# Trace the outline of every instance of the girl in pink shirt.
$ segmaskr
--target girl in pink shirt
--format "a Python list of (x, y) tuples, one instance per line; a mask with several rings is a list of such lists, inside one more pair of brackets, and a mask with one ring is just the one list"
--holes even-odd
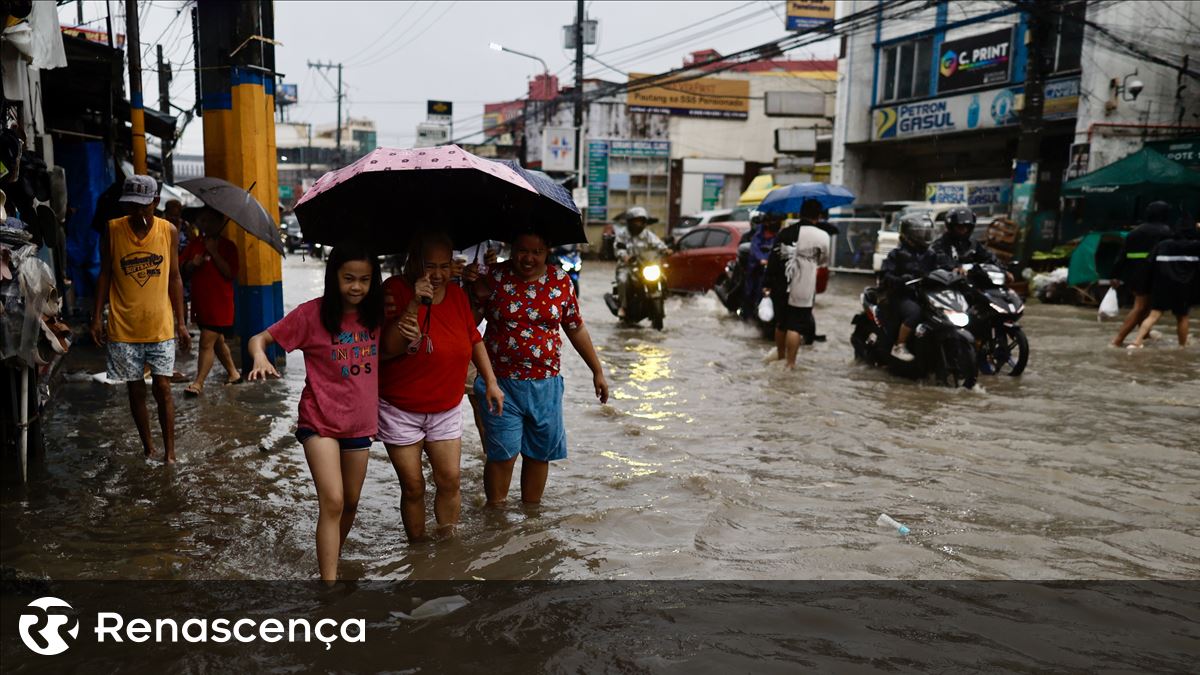
[(377, 431), (378, 387), (378, 338), (383, 317), (382, 281), (379, 260), (358, 244), (337, 245), (327, 259), (324, 296), (301, 304), (274, 325), (251, 339), (248, 346), (255, 363), (248, 377), (251, 381), (279, 375), (265, 351), (273, 343), (287, 351), (302, 350), (307, 375), (299, 406), (297, 438), (302, 445), (316, 488), (319, 504), (316, 544), (320, 575), (323, 581), (336, 581), (340, 550), (353, 524), (366, 472), (369, 448)]

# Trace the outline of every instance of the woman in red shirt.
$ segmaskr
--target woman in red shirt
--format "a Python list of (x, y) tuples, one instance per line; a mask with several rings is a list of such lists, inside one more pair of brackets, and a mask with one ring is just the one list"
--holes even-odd
[(229, 219), (209, 208), (204, 208), (197, 219), (203, 236), (192, 240), (180, 255), (180, 261), (184, 271), (190, 275), (192, 314), (201, 331), (196, 378), (185, 390), (186, 395), (197, 396), (201, 394), (215, 357), (219, 359), (227, 373), (226, 384), (238, 384), (242, 379), (233, 359), (225, 338), (232, 338), (234, 333), (234, 280), (238, 272), (238, 253), (235, 244), (220, 235)]
[(425, 537), (424, 478), (421, 461), (422, 450), (428, 456), (436, 488), (435, 515), (440, 535), (450, 534), (459, 518), (462, 415), (460, 408), (469, 361), (474, 363), (484, 384), (489, 409), (495, 414), (502, 412), (504, 396), (497, 383), (465, 292), (451, 281), (453, 246), (445, 234), (428, 234), (415, 239), (401, 276), (390, 277), (382, 287), (398, 311), (388, 317), (382, 336), (378, 439), (384, 442), (403, 490), (401, 517), (410, 542)]

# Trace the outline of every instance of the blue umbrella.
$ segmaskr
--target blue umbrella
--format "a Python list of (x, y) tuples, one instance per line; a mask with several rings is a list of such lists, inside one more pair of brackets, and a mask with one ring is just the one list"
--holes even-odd
[(787, 214), (800, 212), (803, 202), (807, 200), (816, 200), (825, 210), (849, 204), (855, 200), (855, 195), (843, 186), (816, 182), (808, 182), (789, 185), (773, 189), (756, 208), (761, 212)]
[(587, 241), (580, 210), (576, 205), (569, 191), (542, 172), (527, 170), (514, 160), (491, 160), (513, 170), (530, 184), (543, 199), (538, 199), (529, 213), (529, 224), (543, 232), (552, 246), (576, 243), (583, 243)]

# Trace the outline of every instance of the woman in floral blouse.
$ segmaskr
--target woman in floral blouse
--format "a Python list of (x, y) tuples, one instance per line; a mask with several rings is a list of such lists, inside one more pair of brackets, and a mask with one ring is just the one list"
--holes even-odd
[[(543, 493), (550, 462), (567, 457), (566, 435), (563, 420), (563, 381), (560, 373), (561, 326), (573, 346), (592, 371), (595, 394), (602, 404), (608, 401), (608, 386), (600, 361), (582, 319), (570, 277), (559, 268), (546, 265), (549, 249), (543, 236), (529, 231), (516, 237), (511, 246), (511, 260), (496, 265), (474, 283), (475, 295), (488, 322), (483, 340), (505, 400), (502, 415), (484, 413), (486, 463), (484, 479), (488, 505), (500, 507), (506, 500), (517, 456), (522, 454), (521, 495), (524, 504), (538, 504)], [(484, 383), (477, 379), (474, 392), (483, 397)]]

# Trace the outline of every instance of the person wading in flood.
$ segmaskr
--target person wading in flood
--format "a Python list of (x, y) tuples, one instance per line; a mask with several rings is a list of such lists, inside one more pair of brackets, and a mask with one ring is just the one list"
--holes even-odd
[[(126, 382), (131, 409), (146, 456), (153, 457), (157, 453), (151, 433), (144, 376), (146, 368), (150, 369), (164, 447), (164, 463), (175, 463), (174, 404), (170, 385), (174, 369), (176, 338), (184, 351), (189, 351), (191, 343), (183, 307), (183, 286), (178, 264), (178, 231), (169, 221), (154, 217), (158, 188), (156, 180), (143, 174), (126, 178), (120, 202), (129, 215), (109, 222), (100, 239), (101, 264), (91, 334), (97, 345), (107, 345), (108, 378)], [(107, 325), (103, 316), (105, 304), (110, 304)]]
[(201, 394), (215, 357), (220, 360), (227, 374), (226, 384), (237, 384), (243, 379), (234, 362), (226, 340), (234, 335), (234, 281), (238, 268), (237, 246), (220, 235), (229, 220), (211, 208), (204, 208), (198, 219), (203, 236), (193, 240), (181, 255), (184, 268), (190, 272), (192, 312), (200, 329), (200, 343), (195, 380), (184, 390), (187, 395), (197, 396)]
[(1188, 346), (1189, 328), (1189, 312), (1192, 305), (1200, 304), (1200, 231), (1189, 218), (1183, 218), (1174, 228), (1170, 237), (1157, 244), (1149, 255), (1150, 279), (1150, 310), (1130, 348), (1140, 348), (1156, 322), (1168, 310), (1175, 315), (1178, 344), (1181, 348)]
[[(559, 268), (547, 266), (548, 246), (543, 235), (531, 231), (518, 235), (511, 244), (512, 259), (495, 265), (471, 287), (488, 321), (484, 342), (505, 398), (502, 414), (484, 413), (486, 462), (484, 480), (488, 506), (501, 506), (505, 503), (518, 454), (522, 456), (521, 487), (522, 503), (540, 504), (551, 462), (567, 458), (567, 447), (562, 405), (563, 381), (560, 372), (561, 328), (591, 370), (595, 394), (602, 404), (608, 401), (608, 386), (600, 361), (582, 319), (570, 277)], [(484, 399), (487, 386), (482, 377), (475, 381), (475, 394)]]
[(472, 361), (485, 385), (484, 399), (489, 413), (499, 415), (503, 411), (504, 395), (498, 386), (465, 291), (452, 280), (454, 264), (451, 240), (446, 235), (429, 234), (415, 238), (401, 276), (392, 276), (384, 285), (384, 293), (391, 297), (384, 307), (400, 308), (389, 312), (381, 344), (383, 364), (379, 405), (379, 440), (384, 442), (401, 486), (401, 516), (409, 541), (418, 541), (426, 537), (425, 480), (421, 457), (427, 455), (436, 488), (434, 512), (440, 536), (450, 535), (459, 519), (461, 499), (460, 474), (462, 429), (462, 384)]
[(1127, 235), (1121, 253), (1112, 268), (1110, 285), (1115, 288), (1124, 284), (1134, 296), (1134, 304), (1111, 343), (1115, 347), (1121, 347), (1127, 336), (1145, 320), (1150, 311), (1150, 274), (1149, 255), (1156, 245), (1171, 236), (1171, 229), (1167, 223), (1170, 216), (1171, 206), (1165, 202), (1157, 201), (1146, 206), (1144, 221)]
[(324, 296), (302, 303), (273, 326), (253, 337), (248, 346), (254, 365), (248, 376), (251, 381), (280, 376), (265, 351), (273, 343), (288, 351), (303, 351), (307, 379), (300, 400), (296, 438), (301, 444), (315, 484), (319, 506), (315, 543), (321, 580), (335, 582), (341, 549), (354, 522), (368, 461), (368, 450), (377, 431), (378, 407), (378, 336), (383, 317), (382, 282), (379, 260), (360, 245), (353, 243), (335, 246), (326, 262)]

